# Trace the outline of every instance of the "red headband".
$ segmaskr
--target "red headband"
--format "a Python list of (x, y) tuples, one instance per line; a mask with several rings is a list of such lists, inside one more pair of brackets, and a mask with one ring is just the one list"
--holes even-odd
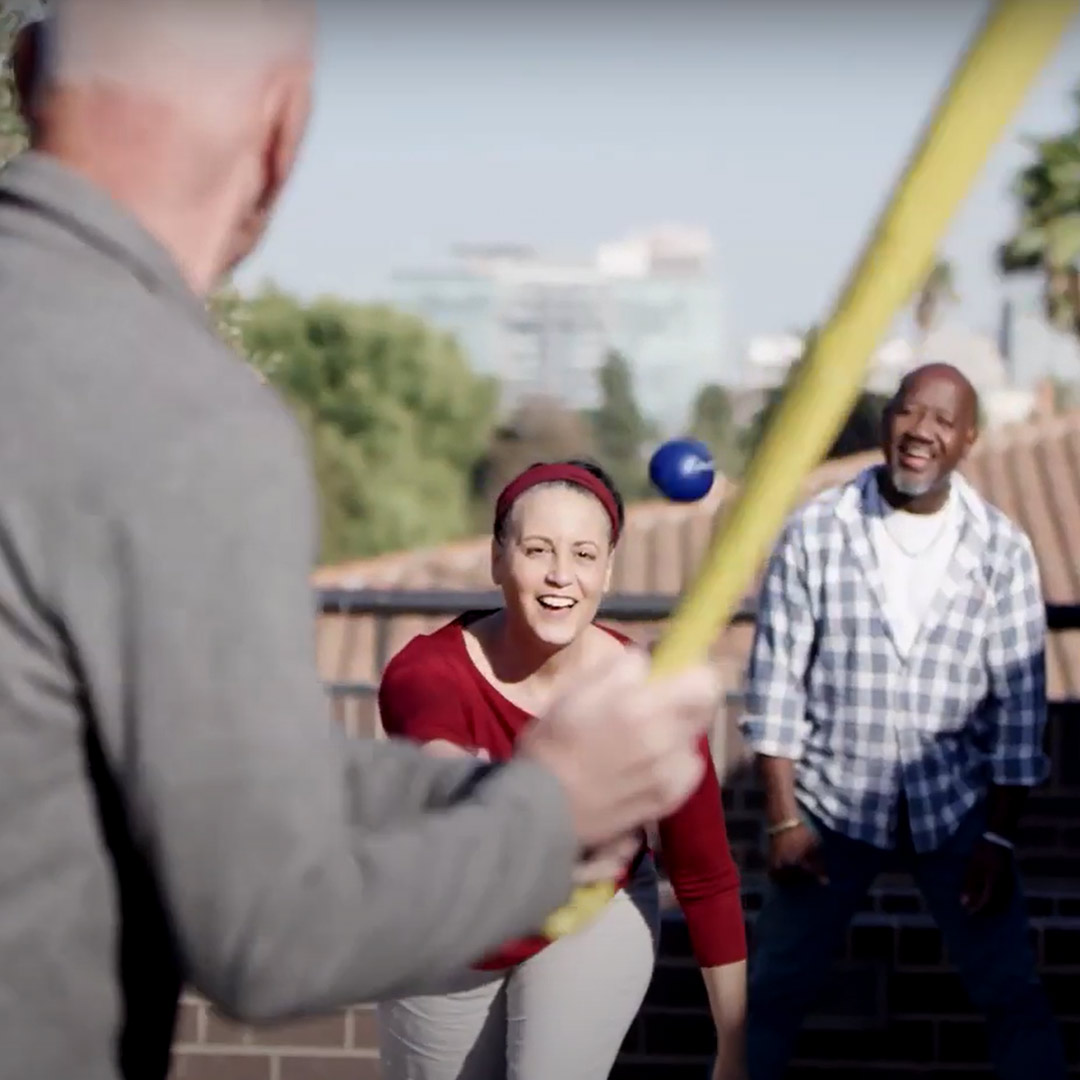
[(613, 543), (619, 539), (620, 530), (618, 508), (615, 498), (605, 484), (587, 470), (579, 466), (567, 464), (539, 464), (528, 468), (509, 483), (498, 496), (495, 511), (496, 524), (503, 520), (516, 500), (529, 489), (545, 483), (569, 483), (590, 493), (600, 502), (608, 516), (611, 524)]

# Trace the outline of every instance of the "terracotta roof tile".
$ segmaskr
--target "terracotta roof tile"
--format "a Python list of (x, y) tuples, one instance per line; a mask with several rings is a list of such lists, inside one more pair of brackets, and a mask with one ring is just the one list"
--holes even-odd
[[(1028, 532), (1036, 550), (1048, 603), (1080, 603), (1080, 411), (991, 432), (973, 451), (963, 471), (980, 492)], [(724, 480), (705, 501), (687, 506), (655, 501), (631, 506), (613, 577), (613, 590), (622, 593), (678, 593), (689, 583), (709, 540), (717, 510), (734, 487)], [(462, 590), (489, 589), (489, 540), (484, 537), (426, 550), (396, 554), (321, 569), (313, 576), (317, 586)], [(321, 671), (328, 680), (374, 680), (376, 673), (377, 629), (374, 617), (323, 616), (319, 619), (317, 644)], [(1048, 684), (1052, 698), (1080, 697), (1080, 630), (1052, 633), (1048, 648)], [(874, 452), (825, 463), (806, 481), (806, 496), (850, 478), (881, 457)], [(737, 683), (750, 639), (749, 627), (734, 627), (723, 634), (715, 653)], [(436, 627), (445, 619), (389, 618), (383, 645), (388, 658), (415, 634)], [(659, 632), (657, 626), (640, 626), (640, 637), (649, 638)]]

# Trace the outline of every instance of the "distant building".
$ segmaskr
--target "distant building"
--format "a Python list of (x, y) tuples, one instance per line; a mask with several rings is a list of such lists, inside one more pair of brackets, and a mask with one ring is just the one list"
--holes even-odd
[[(789, 334), (758, 335), (749, 341), (740, 384), (744, 390), (764, 393), (783, 385), (791, 367), (802, 355), (805, 343), (799, 335)], [(873, 393), (888, 394), (894, 390), (903, 374), (916, 364), (914, 348), (902, 338), (894, 338), (885, 342), (874, 354), (864, 385), (866, 390)]]
[[(996, 427), (1026, 420), (1036, 407), (1036, 388), (1015, 386), (1007, 363), (997, 342), (990, 336), (973, 331), (958, 322), (947, 322), (930, 331), (915, 344), (901, 337), (888, 338), (873, 354), (864, 386), (867, 391), (883, 395), (892, 394), (904, 373), (921, 364), (937, 361), (953, 365), (965, 374), (979, 393), (987, 424)], [(743, 368), (742, 386), (748, 391), (763, 393), (782, 385), (791, 366), (802, 355), (803, 341), (798, 335), (776, 334), (754, 337), (749, 344)]]
[(621, 351), (631, 365), (641, 408), (671, 431), (682, 427), (699, 384), (711, 380), (724, 381), (725, 347), (722, 291), (710, 268), (712, 245), (707, 232), (670, 225), (599, 246), (591, 260), (557, 260), (522, 246), (465, 246), (456, 248), (448, 268), (401, 271), (394, 275), (392, 302), (455, 335), (476, 370), (497, 376), (503, 387), (503, 406), (510, 409), (523, 397), (533, 393), (556, 394), (574, 407), (591, 407), (597, 402), (596, 370), (609, 349)]
[(999, 342), (989, 335), (975, 332), (956, 322), (948, 322), (929, 332), (921, 342), (916, 353), (916, 362), (940, 361), (952, 364), (965, 374), (978, 391), (987, 427), (995, 428), (1026, 421), (1037, 410), (1037, 388), (1016, 385)]

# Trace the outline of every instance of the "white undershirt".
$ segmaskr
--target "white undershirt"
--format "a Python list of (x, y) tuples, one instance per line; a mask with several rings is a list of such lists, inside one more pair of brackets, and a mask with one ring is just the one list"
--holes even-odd
[(875, 485), (873, 505), (869, 526), (882, 578), (885, 613), (900, 651), (906, 654), (911, 648), (945, 577), (959, 538), (960, 522), (957, 496), (954, 488), (942, 509), (931, 514), (916, 514), (892, 508), (882, 498)]

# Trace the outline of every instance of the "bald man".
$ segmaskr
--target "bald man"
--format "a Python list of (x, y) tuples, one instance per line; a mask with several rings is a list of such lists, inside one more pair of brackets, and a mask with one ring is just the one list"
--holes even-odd
[(884, 464), (814, 498), (791, 518), (765, 575), (749, 672), (744, 732), (759, 758), (767, 793), (770, 887), (755, 928), (749, 987), (748, 1080), (779, 1080), (785, 1073), (803, 1017), (816, 996), (844, 931), (877, 874), (898, 859), (912, 871), (973, 1000), (988, 1018), (992, 1063), (1003, 1078), (1065, 1077), (1062, 1043), (1036, 971), (1012, 846), (1026, 793), (1045, 778), (1044, 604), (1033, 548), (1023, 532), (984, 500), (955, 472), (977, 437), (978, 400), (967, 378), (950, 366), (933, 363), (908, 374), (884, 412)]
[(150, 1080), (166, 1076), (178, 991), (187, 980), (229, 1015), (269, 1020), (415, 991), (536, 927), (569, 897), (573, 882), (612, 873), (640, 825), (675, 810), (701, 779), (696, 741), (714, 714), (719, 687), (705, 669), (652, 683), (640, 658), (629, 658), (585, 681), (524, 737), (518, 759), (500, 766), (436, 759), (403, 745), (347, 740), (333, 729), (313, 660), (312, 595), (307, 581), (315, 548), (310, 474), (296, 427), (274, 395), (213, 335), (205, 313), (205, 295), (260, 237), (296, 157), (309, 112), (312, 28), (306, 7), (280, 0), (69, 0), (41, 39), (23, 38), (18, 71), (34, 148), (0, 174), (0, 1029), (0, 1080)]

